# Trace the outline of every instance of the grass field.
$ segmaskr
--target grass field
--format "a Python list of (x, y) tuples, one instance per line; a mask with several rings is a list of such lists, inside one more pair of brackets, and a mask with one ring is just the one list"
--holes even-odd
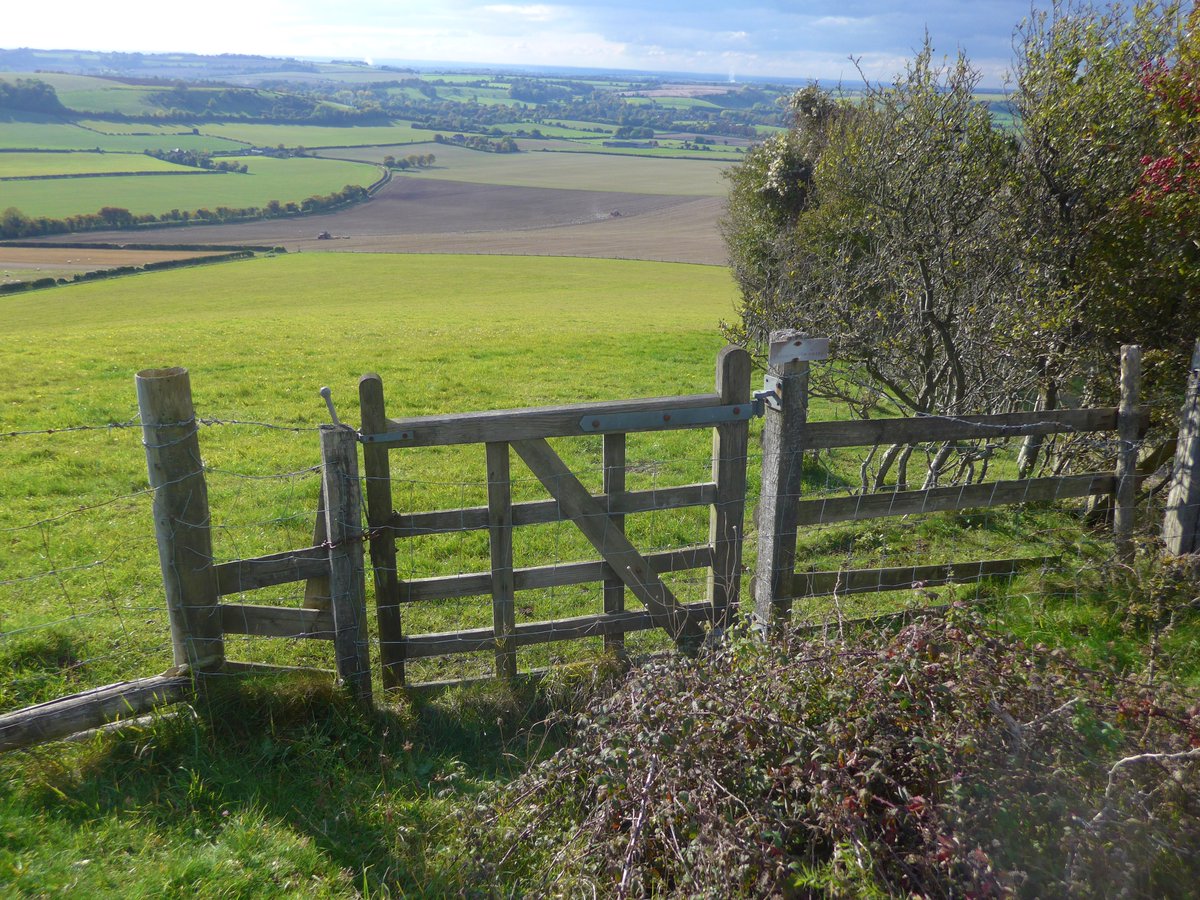
[[(510, 186), (638, 193), (678, 196), (724, 196), (728, 189), (722, 173), (728, 166), (727, 162), (705, 160), (689, 161), (666, 161), (614, 155), (553, 153), (534, 151), (515, 154), (492, 154), (441, 144), (432, 144), (414, 148), (415, 152), (433, 152), (437, 163), (433, 168), (398, 176), (419, 178), (428, 175), (447, 180)], [(386, 148), (364, 148), (360, 150), (330, 151), (326, 154), (377, 161), (390, 151)]]
[[(592, 137), (571, 141), (539, 142), (547, 144), (546, 149), (554, 152), (577, 153), (589, 153), (601, 155), (634, 156), (655, 159), (682, 159), (692, 161), (730, 163), (739, 161), (742, 157), (735, 149), (719, 144), (711, 145), (707, 150), (690, 147), (685, 148), (683, 140), (657, 138), (658, 147), (641, 148), (605, 147), (603, 142), (612, 138)], [(528, 149), (539, 149), (535, 144)]]
[[(302, 429), (299, 433), (234, 426), (204, 430), (203, 441), (221, 558), (254, 556), (307, 544), (315, 507), (316, 424), (328, 419), (316, 389), (328, 383), (346, 420), (356, 421), (356, 377), (372, 369), (383, 376), (393, 414), (403, 415), (704, 391), (712, 383), (718, 321), (732, 312), (733, 283), (721, 268), (593, 260), (320, 254), (302, 254), (55, 289), (3, 300), (8, 327), (0, 340), (0, 380), (22, 387), (5, 398), (0, 433), (126, 421), (134, 416), (132, 376), (143, 367), (188, 366), (199, 411), (217, 419), (277, 423)], [(41, 529), (10, 531), (33, 521), (139, 491), (146, 478), (136, 430), (114, 430), (58, 438), (0, 438), (0, 529), (14, 536), (0, 564), (0, 625), (9, 632), (79, 613), (88, 625), (66, 629), (77, 657), (91, 661), (73, 676), (104, 681), (163, 669), (163, 615), (132, 611), (159, 605), (153, 540), (144, 498), (119, 501), (95, 515), (68, 516), (44, 535)], [(459, 452), (416, 452), (404, 462), (398, 495), (414, 509), (452, 507), (482, 489), (477, 447)], [(696, 472), (675, 473), (664, 463), (654, 476), (672, 484), (702, 480), (710, 448), (707, 434), (656, 436), (632, 445), (633, 459), (665, 460), (668, 448)], [(411, 574), (435, 574), (456, 566), (480, 564), (478, 534), (409, 549)], [(412, 612), (412, 627), (438, 631), (490, 615), (487, 604), (472, 599)], [(520, 552), (567, 560), (591, 557), (587, 548), (564, 528), (536, 529)], [(266, 646), (234, 639), (231, 656), (328, 664), (326, 646)], [(646, 540), (670, 542), (681, 527), (693, 531), (682, 544), (704, 539), (707, 515), (654, 514), (644, 524)], [(539, 592), (527, 600), (539, 616), (576, 613), (598, 600), (583, 589)], [(12, 580), (44, 570), (47, 537), (56, 568), (66, 571), (104, 559), (103, 566), (15, 587)], [(7, 694), (7, 704), (65, 687), (43, 672), (23, 682), (33, 693)], [(594, 466), (595, 438), (566, 451), (580, 467)], [(539, 655), (584, 652), (564, 644)], [(123, 615), (144, 623), (129, 633)]]
[(47, 175), (80, 175), (106, 173), (171, 172), (183, 174), (192, 173), (196, 170), (142, 154), (120, 153), (73, 152), (69, 153), (0, 153), (0, 178), (8, 178)]
[(76, 91), (95, 91), (121, 89), (131, 86), (120, 80), (91, 76), (70, 74), (55, 72), (10, 72), (0, 71), (0, 80), (14, 82), (19, 79), (28, 80), (39, 80), (51, 85), (57, 93)]
[(290, 148), (302, 146), (306, 148), (355, 146), (381, 144), (404, 144), (432, 140), (432, 131), (414, 129), (409, 122), (398, 121), (388, 126), (347, 126), (343, 127), (224, 122), (205, 123), (200, 129), (205, 135), (265, 147), (284, 146)]
[[(102, 119), (77, 119), (76, 122), (79, 126), (108, 135), (175, 136), (186, 137), (193, 136), (193, 127), (189, 124), (174, 123), (156, 124), (136, 121), (132, 122), (124, 122)], [(219, 144), (221, 149), (243, 148), (245, 145), (214, 138), (210, 139)]]
[(166, 85), (158, 87), (124, 86), (111, 84), (95, 89), (71, 90), (59, 90), (59, 100), (70, 110), (88, 114), (112, 114), (139, 116), (161, 113), (163, 108), (161, 103), (154, 102), (149, 98), (168, 89)]
[(29, 216), (59, 217), (94, 212), (104, 206), (122, 207), (134, 213), (160, 213), (173, 209), (195, 210), (201, 208), (262, 206), (272, 199), (298, 202), (310, 196), (327, 194), (339, 190), (347, 184), (369, 185), (379, 178), (378, 167), (361, 163), (305, 158), (276, 159), (263, 157), (248, 157), (243, 160), (249, 169), (248, 173), (214, 173), (177, 167), (183, 174), (167, 176), (124, 176), (71, 179), (69, 190), (64, 190), (62, 180), (5, 182), (5, 206), (14, 206)]
[[(151, 135), (120, 133), (107, 133), (66, 122), (56, 118), (29, 113), (0, 113), (0, 149), (37, 150), (97, 150), (138, 153), (146, 149), (169, 149), (177, 147), (182, 149), (215, 151), (245, 149), (245, 144), (224, 138), (205, 135), (178, 134), (179, 125), (172, 126), (169, 132)], [(154, 131), (151, 127), (133, 129), (139, 131)]]

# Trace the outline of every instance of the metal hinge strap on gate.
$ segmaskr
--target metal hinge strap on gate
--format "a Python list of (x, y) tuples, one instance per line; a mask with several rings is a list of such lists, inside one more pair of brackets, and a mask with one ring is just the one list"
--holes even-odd
[(694, 427), (725, 424), (730, 422), (745, 421), (762, 414), (760, 405), (753, 401), (734, 405), (598, 415), (588, 415), (581, 418), (580, 427), (584, 433), (621, 433), (679, 427)]
[(406, 442), (414, 440), (414, 431), (410, 429), (399, 431), (391, 431), (383, 433), (378, 433), (366, 434), (359, 432), (357, 437), (358, 443), (383, 443)]

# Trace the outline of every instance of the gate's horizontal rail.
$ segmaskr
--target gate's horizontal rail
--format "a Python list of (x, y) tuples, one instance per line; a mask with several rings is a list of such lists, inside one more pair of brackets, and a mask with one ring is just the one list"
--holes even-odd
[(791, 583), (791, 597), (782, 599), (802, 599), (812, 597), (893, 591), (973, 581), (991, 577), (1010, 577), (1025, 569), (1041, 567), (1058, 559), (1052, 556), (1033, 557), (902, 567), (795, 573)]
[[(490, 594), (492, 587), (492, 574), (488, 572), (410, 580), (399, 582), (399, 595), (402, 602), (413, 602), (457, 598)], [(603, 580), (613, 575), (607, 563), (599, 560), (519, 569), (514, 570), (514, 589), (518, 591), (567, 586)], [(710, 567), (712, 563), (712, 548), (705, 544), (656, 553), (643, 555), (652, 570), (659, 574)]]
[[(1114, 407), (1090, 409), (1019, 412), (1004, 414), (959, 416), (953, 417), (931, 416), (837, 422), (810, 422), (805, 425), (800, 440), (801, 449), (821, 449), (899, 443), (917, 443), (1039, 435), (1064, 432), (1079, 433), (1116, 430), (1118, 409)], [(1143, 433), (1149, 425), (1148, 410), (1139, 409), (1141, 420), (1140, 429)]]
[[(646, 630), (658, 627), (647, 610), (629, 610), (549, 621), (519, 624), (508, 638), (512, 646), (518, 647), (563, 640), (569, 640)], [(497, 645), (496, 635), (490, 627), (456, 632), (411, 636), (402, 640), (406, 660), (495, 649)], [(712, 604), (703, 602), (683, 604), (681, 608), (686, 618), (700, 622), (710, 621), (712, 615)]]
[(912, 491), (868, 494), (798, 502), (797, 525), (829, 524), (846, 521), (1036, 502), (1043, 502), (1113, 493), (1116, 477), (1111, 473), (1101, 473), (1004, 481)]
[[(716, 497), (716, 485), (711, 482), (643, 491), (593, 495), (609, 514), (628, 514), (714, 504)], [(394, 513), (388, 525), (396, 538), (414, 537), (423, 535), (485, 529), (489, 527), (488, 507), (482, 506), (411, 514)], [(546, 524), (570, 520), (556, 500), (517, 503), (512, 506), (513, 526)]]
[(232, 561), (216, 565), (218, 593), (222, 596), (329, 575), (329, 550), (324, 547), (315, 546), (308, 548), (283, 552), (256, 558)]
[[(480, 412), (474, 412), (388, 420), (384, 434), (363, 434), (359, 439), (366, 443), (382, 442), (399, 447), (421, 447), (573, 436), (600, 433), (608, 429), (602, 427), (605, 419), (641, 413), (663, 413), (651, 422), (639, 422), (636, 427), (621, 430), (642, 432), (703, 427), (686, 416), (676, 418), (670, 415), (674, 411), (723, 406), (720, 394), (704, 394)], [(583, 428), (584, 419), (600, 423), (597, 427)]]
[(335, 629), (332, 611), (304, 608), (249, 605), (243, 604), (219, 604), (224, 633), (242, 634), (266, 637), (301, 638), (332, 640)]

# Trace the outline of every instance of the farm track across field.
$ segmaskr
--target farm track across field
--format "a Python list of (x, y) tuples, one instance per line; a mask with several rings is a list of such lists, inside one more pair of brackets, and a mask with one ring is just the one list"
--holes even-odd
[[(117, 231), (58, 236), (47, 241), (180, 244), (237, 244), (282, 246), (292, 252), (300, 250), (437, 253), (477, 253), (618, 258), (725, 265), (726, 253), (717, 223), (724, 210), (724, 198), (570, 190), (454, 182), (423, 178), (395, 178), (371, 200), (331, 214), (223, 225)], [(316, 240), (320, 232), (329, 232), (335, 240)]]

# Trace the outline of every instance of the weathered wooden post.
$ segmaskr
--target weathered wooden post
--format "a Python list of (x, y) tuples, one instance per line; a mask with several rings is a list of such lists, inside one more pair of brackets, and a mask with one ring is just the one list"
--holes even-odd
[(355, 699), (369, 707), (371, 701), (371, 680), (363, 556), (363, 533), (361, 527), (361, 491), (359, 486), (356, 436), (353, 430), (344, 426), (324, 425), (319, 428), (323, 469), (322, 479), (329, 564), (330, 605), (334, 624), (334, 648), (339, 679)]
[[(366, 443), (363, 449), (370, 539), (370, 553), (374, 576), (383, 688), (388, 689), (403, 686), (405, 671), (405, 651), (400, 609), (400, 586), (397, 567), (395, 537), (390, 525), (393, 512), (389, 452), (386, 444)], [(376, 373), (362, 375), (359, 382), (361, 421), (360, 429), (365, 434), (379, 434), (387, 431), (382, 379)]]
[(1118, 428), (1119, 446), (1116, 470), (1113, 529), (1117, 556), (1123, 562), (1130, 563), (1134, 555), (1133, 535), (1136, 515), (1136, 481), (1140, 431), (1140, 418), (1138, 408), (1141, 377), (1141, 348), (1137, 345), (1123, 345), (1121, 353), (1120, 388), (1120, 402), (1118, 410)]
[(511, 488), (511, 456), (508, 442), (487, 442), (486, 448), (489, 538), (493, 608), (493, 631), (496, 643), (495, 664), (497, 677), (511, 679), (517, 675), (516, 652), (512, 639), (515, 632), (515, 590), (513, 560), (513, 522)]
[(1197, 341), (1192, 358), (1177, 440), (1172, 480), (1167, 502), (1163, 530), (1166, 553), (1177, 556), (1200, 552), (1200, 341)]
[[(613, 506), (611, 498), (626, 491), (626, 456), (627, 438), (625, 433), (611, 433), (603, 436), (602, 455), (602, 491), (610, 498), (609, 507)], [(605, 578), (603, 585), (603, 603), (605, 613), (619, 613), (625, 609), (625, 586), (623, 581), (614, 574)], [(609, 634), (604, 635), (604, 651), (622, 659), (625, 655), (625, 641), (623, 633)], [(625, 527), (625, 516), (618, 513), (609, 513), (611, 527), (624, 533)]]
[(754, 628), (767, 629), (785, 620), (790, 616), (797, 534), (797, 501), (801, 492), (803, 448), (803, 437), (807, 418), (809, 362), (828, 357), (828, 338), (806, 338), (801, 332), (781, 331), (771, 333), (768, 370), (768, 387), (774, 387), (774, 396), (768, 396), (766, 418), (763, 433), (763, 471), (758, 516), (758, 554), (754, 584)]
[(207, 489), (201, 458), (188, 372), (185, 368), (148, 369), (138, 373), (135, 379), (150, 484), (154, 492), (153, 513), (170, 626), (175, 666), (188, 666), (194, 672), (208, 672), (220, 669), (225, 660), (217, 577), (213, 559)]
[[(713, 556), (709, 577), (707, 598), (713, 609), (715, 629), (727, 628), (738, 604), (741, 578), (749, 430), (749, 419), (725, 423), (714, 428), (712, 474), (717, 493), (710, 511), (709, 543)], [(743, 348), (727, 346), (717, 355), (716, 390), (722, 405), (750, 404), (751, 359)]]

